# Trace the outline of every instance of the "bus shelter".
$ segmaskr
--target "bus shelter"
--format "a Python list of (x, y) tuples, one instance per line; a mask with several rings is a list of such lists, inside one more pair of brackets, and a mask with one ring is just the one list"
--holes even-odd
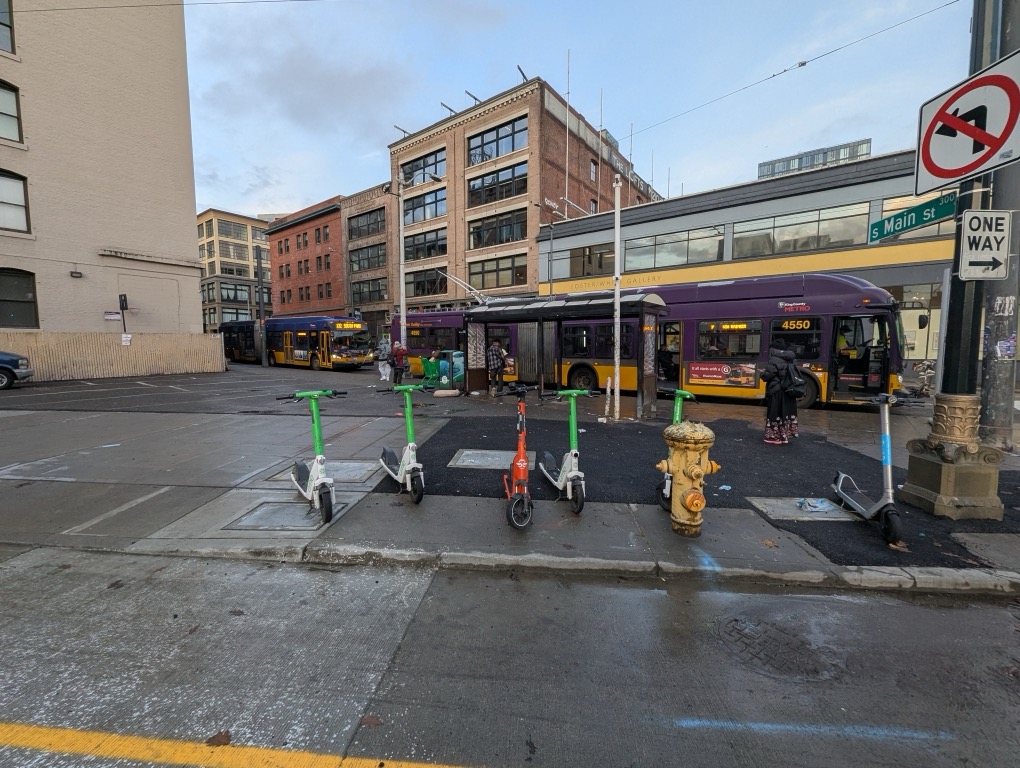
[[(564, 325), (580, 321), (596, 322), (602, 325), (613, 322), (614, 294), (611, 290), (563, 296), (541, 297), (519, 297), (491, 299), (485, 304), (465, 310), (467, 386), (469, 390), (484, 389), (487, 383), (486, 348), (494, 328), (509, 329), (518, 380), (528, 383), (538, 383), (542, 389), (569, 386), (571, 371), (583, 365), (585, 369), (598, 369), (600, 386), (607, 366), (612, 366), (612, 360), (576, 360), (562, 344)], [(627, 360), (621, 360), (621, 367), (633, 368), (636, 382), (636, 415), (639, 419), (653, 416), (656, 409), (656, 342), (658, 335), (658, 319), (667, 309), (657, 294), (632, 291), (620, 294), (621, 329), (627, 324), (635, 329), (633, 336), (635, 347)]]

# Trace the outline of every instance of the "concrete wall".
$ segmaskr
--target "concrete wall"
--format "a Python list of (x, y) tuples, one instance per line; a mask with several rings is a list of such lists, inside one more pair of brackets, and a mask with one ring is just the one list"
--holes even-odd
[(131, 333), (130, 345), (123, 345), (121, 332), (96, 333), (26, 332), (0, 332), (0, 349), (27, 357), (35, 374), (31, 381), (68, 380), (224, 371), (226, 366), (220, 336), (197, 333)]

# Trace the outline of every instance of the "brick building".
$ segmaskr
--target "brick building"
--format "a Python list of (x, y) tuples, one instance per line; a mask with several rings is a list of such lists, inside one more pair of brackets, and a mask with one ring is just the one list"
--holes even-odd
[[(334, 198), (273, 222), (269, 229), (277, 314), (360, 313), (368, 322), (373, 335), (383, 335), (399, 306), (400, 261), (390, 256), (403, 252), (408, 311), (457, 307), (471, 304), (470, 292), (459, 283), (490, 295), (535, 293), (544, 275), (535, 238), (541, 224), (612, 210), (614, 203), (613, 179), (620, 174), (622, 207), (660, 200), (660, 196), (637, 175), (608, 132), (597, 130), (541, 79), (535, 78), (402, 138), (389, 146), (391, 181), (349, 196)], [(327, 254), (325, 242), (317, 243), (311, 233), (330, 222), (330, 247), (343, 256), (320, 271), (318, 257)], [(400, 222), (397, 218), (400, 199), (403, 204), (403, 243), (398, 246)], [(612, 254), (592, 253), (586, 257), (611, 263)]]

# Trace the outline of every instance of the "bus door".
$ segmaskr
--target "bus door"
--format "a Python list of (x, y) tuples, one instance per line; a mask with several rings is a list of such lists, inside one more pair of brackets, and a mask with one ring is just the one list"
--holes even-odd
[(660, 322), (659, 344), (656, 355), (658, 375), (665, 379), (666, 384), (683, 387), (683, 367), (682, 363), (684, 359), (683, 340), (683, 327), (681, 322), (676, 321)]
[(833, 399), (844, 400), (876, 394), (888, 390), (890, 357), (889, 352), (890, 337), (886, 318), (879, 316), (855, 317), (843, 316), (834, 318), (833, 327), (834, 332), (833, 357), (831, 372)]
[(311, 352), (312, 356), (312, 368), (323, 368), (330, 369), (333, 367), (332, 362), (331, 332), (327, 330), (323, 330), (318, 332), (318, 340), (317, 349), (313, 348)]
[(285, 331), (283, 335), (284, 339), (284, 363), (289, 364), (293, 363), (294, 358), (293, 353), (293, 331)]

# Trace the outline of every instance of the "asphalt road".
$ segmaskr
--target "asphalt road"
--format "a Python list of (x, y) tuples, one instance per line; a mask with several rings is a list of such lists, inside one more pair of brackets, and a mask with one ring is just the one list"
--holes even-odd
[(734, 589), (683, 581), (353, 567), (339, 569), (36, 549), (21, 554), (0, 550), (0, 646), (0, 764), (8, 768), (114, 768), (158, 764), (238, 766), (581, 766), (831, 766), (934, 768), (967, 765), (1000, 768), (1015, 766), (1020, 734), (1016, 713), (1020, 698), (1020, 605), (1015, 600), (831, 593), (777, 589)]

